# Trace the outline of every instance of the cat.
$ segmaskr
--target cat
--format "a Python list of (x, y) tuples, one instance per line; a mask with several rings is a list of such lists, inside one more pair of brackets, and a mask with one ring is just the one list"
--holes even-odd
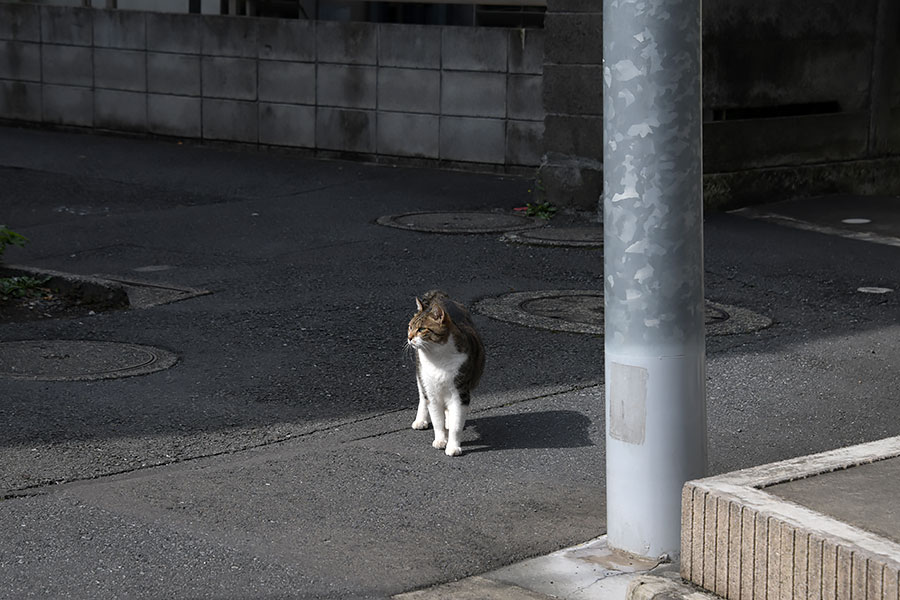
[(427, 429), (431, 423), (434, 427), (433, 447), (444, 450), (447, 456), (461, 455), (460, 435), (464, 427), (470, 403), (470, 395), (482, 376), (485, 362), (485, 354), (483, 344), (468, 312), (463, 306), (452, 300), (443, 292), (434, 290), (416, 299), (417, 311), (408, 325), (408, 346), (415, 350), (419, 401), (416, 417), (412, 425), (412, 429)]

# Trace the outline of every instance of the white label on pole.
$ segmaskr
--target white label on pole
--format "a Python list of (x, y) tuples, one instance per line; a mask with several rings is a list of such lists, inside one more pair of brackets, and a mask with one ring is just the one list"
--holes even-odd
[(640, 445), (644, 443), (645, 437), (647, 413), (647, 388), (648, 372), (646, 368), (610, 362), (609, 399), (610, 436), (622, 442)]

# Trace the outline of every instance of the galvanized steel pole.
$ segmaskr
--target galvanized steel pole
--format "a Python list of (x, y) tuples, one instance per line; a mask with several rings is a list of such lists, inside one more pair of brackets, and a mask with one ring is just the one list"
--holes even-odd
[(701, 0), (603, 0), (604, 102), (604, 241), (607, 522), (609, 546), (643, 556), (678, 555), (680, 544), (680, 501), (683, 482), (704, 475), (706, 459), (705, 360), (702, 217)]

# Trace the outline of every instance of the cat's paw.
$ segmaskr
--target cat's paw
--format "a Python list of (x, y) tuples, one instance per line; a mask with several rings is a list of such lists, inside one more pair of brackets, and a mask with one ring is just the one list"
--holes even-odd
[(432, 442), (432, 446), (437, 449), (444, 449), (447, 445), (447, 440), (443, 439), (436, 439)]
[(462, 454), (462, 448), (458, 445), (452, 445), (448, 444), (445, 449), (445, 454), (448, 456), (458, 456)]
[(428, 429), (429, 425), (430, 425), (429, 421), (422, 419), (417, 419), (412, 423), (411, 427), (416, 430), (423, 430)]

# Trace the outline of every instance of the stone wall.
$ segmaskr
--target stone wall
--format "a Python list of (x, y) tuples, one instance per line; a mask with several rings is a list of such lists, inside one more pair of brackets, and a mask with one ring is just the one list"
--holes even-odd
[(306, 149), (373, 159), (424, 159), (438, 164), (473, 163), (494, 168), (534, 167), (540, 162), (544, 113), (541, 101), (543, 31), (329, 22), (105, 10), (0, 3), (0, 120)]
[[(897, 35), (900, 30), (900, 10), (895, 0), (822, 0), (813, 4), (777, 0), (703, 0), (703, 75), (705, 200), (708, 205), (725, 206), (769, 199), (835, 192), (900, 193), (900, 161), (884, 162), (900, 156), (900, 76)], [(551, 202), (596, 211), (603, 191), (602, 176), (602, 3), (598, 0), (549, 0), (545, 22), (546, 44), (543, 91), (545, 111), (544, 158), (540, 171), (542, 187)], [(885, 173), (885, 164), (894, 164), (894, 168)]]

